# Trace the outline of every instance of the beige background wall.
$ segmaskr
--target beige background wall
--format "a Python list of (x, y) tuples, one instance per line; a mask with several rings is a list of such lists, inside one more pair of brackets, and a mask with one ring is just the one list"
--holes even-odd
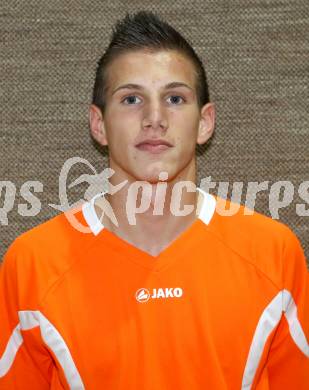
[[(13, 209), (8, 214), (8, 225), (0, 225), (0, 259), (16, 236), (57, 214), (48, 204), (58, 204), (58, 177), (65, 161), (75, 156), (87, 159), (99, 172), (107, 165), (107, 154), (95, 146), (89, 135), (88, 120), (88, 106), (91, 96), (96, 62), (105, 49), (114, 22), (128, 11), (147, 9), (155, 11), (178, 29), (193, 45), (205, 64), (210, 90), (210, 96), (217, 109), (216, 133), (209, 145), (198, 150), (199, 180), (210, 175), (214, 182), (227, 181), (232, 182), (247, 181), (269, 182), (269, 187), (279, 180), (291, 182), (295, 192), (292, 203), (279, 211), (280, 220), (290, 226), (301, 241), (308, 260), (309, 256), (309, 216), (297, 216), (296, 203), (305, 203), (297, 193), (300, 183), (309, 179), (309, 152), (308, 101), (309, 68), (308, 63), (309, 6), (307, 0), (255, 0), (159, 1), (123, 1), (13, 0), (0, 4), (0, 182), (9, 181), (17, 191)], [(20, 194), (21, 186), (28, 181), (40, 181), (43, 185), (43, 191), (36, 194), (41, 203), (41, 211), (35, 216), (21, 216), (18, 205), (26, 202)], [(255, 210), (270, 215), (268, 203), (270, 190), (258, 194)], [(85, 182), (68, 191), (71, 203), (81, 199), (88, 187)], [(70, 173), (70, 183), (82, 173), (93, 173), (84, 165), (78, 163)], [(2, 189), (0, 203), (2, 208), (5, 189)], [(245, 201), (245, 190), (241, 202)], [(217, 193), (217, 188), (209, 192)]]

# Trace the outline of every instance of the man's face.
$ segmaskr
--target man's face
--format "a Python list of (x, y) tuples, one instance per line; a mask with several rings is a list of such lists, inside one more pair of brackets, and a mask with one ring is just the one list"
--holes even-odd
[[(154, 53), (140, 51), (123, 54), (114, 60), (108, 71), (109, 87), (106, 98), (107, 104), (102, 120), (103, 144), (107, 144), (109, 148), (110, 167), (114, 169), (122, 179), (137, 180), (145, 180), (153, 183), (157, 181), (159, 173), (163, 171), (168, 172), (168, 181), (178, 176), (195, 159), (195, 148), (199, 136), (200, 114), (195, 87), (196, 81), (193, 64), (181, 54), (175, 51), (162, 51)], [(169, 145), (154, 145), (155, 142), (169, 143)], [(181, 83), (185, 85), (169, 85), (172, 83)], [(199, 143), (205, 142), (204, 138)]]

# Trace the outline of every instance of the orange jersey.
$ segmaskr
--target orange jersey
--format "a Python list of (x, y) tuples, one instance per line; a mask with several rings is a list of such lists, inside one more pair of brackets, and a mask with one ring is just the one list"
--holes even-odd
[[(244, 215), (244, 206), (240, 205), (238, 212), (230, 216), (221, 216), (218, 206), (226, 201), (198, 189), (203, 195), (203, 203), (197, 219), (156, 258), (128, 243), (102, 226), (95, 212), (93, 201), (85, 202), (75, 215), (82, 224), (91, 228), (91, 233), (80, 232), (71, 225), (63, 213), (18, 236), (9, 248), (0, 269), (0, 390), (22, 389), (157, 390), (250, 390), (305, 390), (309, 390), (309, 306), (309, 279), (304, 254), (298, 239), (287, 226), (261, 214)], [(235, 204), (226, 200), (227, 209)]]

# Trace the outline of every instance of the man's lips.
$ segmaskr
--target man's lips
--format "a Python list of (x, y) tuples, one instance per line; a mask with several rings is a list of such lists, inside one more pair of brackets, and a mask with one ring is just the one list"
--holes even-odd
[(139, 150), (143, 151), (147, 151), (153, 153), (159, 153), (168, 149), (173, 146), (168, 141), (162, 140), (146, 140), (137, 144), (136, 146)]
[(143, 144), (158, 145), (163, 145), (172, 146), (168, 141), (161, 139), (148, 139), (146, 140), (145, 140), (141, 142), (136, 145), (137, 147)]

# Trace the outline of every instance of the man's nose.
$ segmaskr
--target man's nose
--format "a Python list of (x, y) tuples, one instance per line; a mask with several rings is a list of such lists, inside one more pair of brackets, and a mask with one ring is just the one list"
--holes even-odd
[(146, 106), (143, 115), (143, 124), (142, 122), (143, 129), (147, 130), (151, 129), (156, 130), (166, 131), (168, 127), (167, 111), (162, 102), (156, 100), (156, 101), (149, 102)]

